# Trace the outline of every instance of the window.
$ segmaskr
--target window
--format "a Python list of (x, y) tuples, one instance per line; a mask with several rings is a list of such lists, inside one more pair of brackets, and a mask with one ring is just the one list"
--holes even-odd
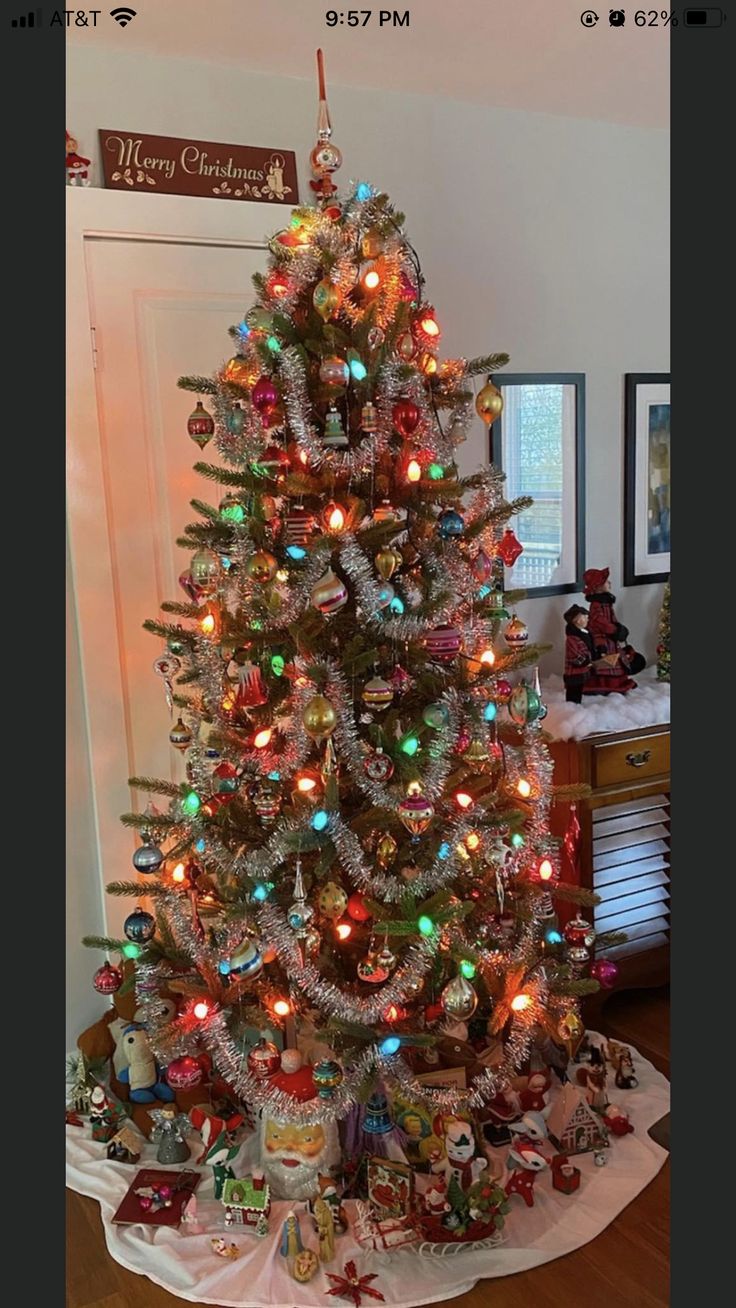
[(532, 507), (509, 521), (525, 550), (512, 569), (506, 571), (506, 589), (521, 589), (538, 596), (580, 591), (584, 566), (584, 410), (585, 379), (583, 374), (518, 374), (493, 377), (505, 401), (502, 415), (491, 428), (492, 461), (505, 472), (507, 499), (530, 495), (534, 501)]

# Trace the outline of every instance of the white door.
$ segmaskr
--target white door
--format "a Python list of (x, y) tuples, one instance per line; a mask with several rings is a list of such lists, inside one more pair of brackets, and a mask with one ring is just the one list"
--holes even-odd
[[(152, 197), (80, 190), (70, 196), (69, 335), (69, 530), (87, 738), (72, 742), (72, 750), (88, 750), (91, 793), (86, 799), (94, 816), (98, 884), (135, 876), (130, 860), (136, 836), (119, 825), (120, 812), (145, 806), (146, 796), (131, 794), (126, 779), (135, 774), (181, 780), (183, 764), (167, 740), (170, 723), (161, 682), (151, 667), (163, 644), (141, 629), (145, 617), (158, 617), (161, 600), (183, 598), (177, 579), (190, 557), (174, 541), (194, 515), (188, 505), (193, 495), (217, 503), (218, 487), (194, 475), (191, 465), (202, 456), (186, 432), (186, 420), (198, 397), (176, 388), (181, 373), (210, 374), (232, 352), (227, 330), (252, 302), (251, 274), (265, 264), (265, 236), (285, 223), (285, 209), (170, 197)], [(118, 935), (132, 901), (103, 897), (107, 932)], [(102, 956), (88, 954), (90, 975)]]

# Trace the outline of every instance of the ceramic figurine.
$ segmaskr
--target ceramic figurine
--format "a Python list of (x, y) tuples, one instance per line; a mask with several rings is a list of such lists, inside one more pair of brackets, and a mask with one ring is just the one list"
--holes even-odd
[(528, 1208), (534, 1205), (533, 1188), (537, 1174), (549, 1165), (547, 1159), (541, 1154), (536, 1146), (519, 1143), (510, 1150), (508, 1156), (508, 1165), (511, 1170), (511, 1174), (505, 1186), (505, 1193), (508, 1198), (513, 1194), (519, 1194)]

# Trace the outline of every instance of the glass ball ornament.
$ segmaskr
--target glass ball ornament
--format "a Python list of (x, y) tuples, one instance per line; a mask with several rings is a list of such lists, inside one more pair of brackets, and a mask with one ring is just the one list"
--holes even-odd
[(508, 704), (514, 689), (511, 683), (505, 678), (499, 678), (495, 684), (495, 695), (497, 703), (504, 705)]
[(481, 549), (473, 560), (471, 567), (474, 578), (481, 585), (488, 583), (493, 575), (493, 561), (485, 551)]
[(264, 428), (268, 428), (271, 424), (271, 418), (274, 410), (277, 406), (280, 398), (278, 389), (272, 380), (266, 376), (260, 376), (251, 390), (251, 403), (260, 415)]
[(575, 918), (571, 919), (566, 925), (563, 932), (566, 943), (571, 947), (582, 946), (589, 950), (595, 942), (596, 932), (592, 924), (578, 914)]
[(463, 516), (456, 509), (448, 508), (441, 513), (437, 521), (437, 530), (439, 535), (443, 540), (447, 540), (460, 537), (463, 533), (465, 524)]
[(366, 682), (361, 693), (362, 700), (369, 707), (381, 711), (393, 702), (394, 691), (392, 685), (382, 677), (376, 676)]
[(438, 731), (448, 725), (450, 716), (448, 707), (441, 703), (429, 704), (423, 711), (422, 717), (424, 724)]
[(255, 941), (251, 938), (246, 938), (227, 961), (227, 970), (226, 975), (233, 977), (254, 979), (261, 974), (264, 966), (263, 954)]
[(597, 980), (602, 989), (612, 989), (617, 979), (619, 970), (617, 965), (611, 960), (604, 958), (595, 960), (591, 965), (590, 970), (591, 979)]
[(390, 780), (394, 772), (394, 763), (390, 756), (385, 753), (382, 748), (376, 748), (368, 753), (364, 760), (363, 765), (366, 776), (372, 781), (380, 784)]
[(525, 649), (528, 643), (529, 634), (527, 625), (514, 614), (505, 628), (503, 633), (505, 642), (508, 648), (512, 650)]
[(228, 433), (233, 436), (240, 436), (243, 432), (245, 421), (245, 412), (242, 406), (237, 402), (226, 416), (226, 425)]
[(311, 602), (313, 607), (323, 614), (327, 616), (338, 611), (347, 603), (348, 595), (347, 588), (344, 583), (329, 567), (313, 588), (311, 594)]
[(475, 401), (476, 412), (489, 427), (500, 415), (503, 409), (503, 398), (497, 387), (490, 381), (479, 391)]
[(379, 574), (384, 581), (389, 581), (398, 567), (403, 563), (403, 556), (397, 549), (387, 546), (378, 551), (375, 556), (374, 563)]
[(315, 695), (307, 703), (303, 711), (302, 720), (305, 731), (314, 741), (319, 742), (331, 736), (337, 724), (337, 714), (335, 708), (327, 698), (321, 695)]
[(540, 718), (541, 702), (540, 697), (532, 687), (523, 681), (521, 684), (514, 688), (508, 702), (509, 715), (516, 724), (521, 727), (525, 726)]
[(195, 552), (191, 559), (189, 571), (193, 585), (197, 587), (200, 595), (211, 595), (215, 593), (220, 582), (222, 570), (218, 555), (212, 550), (206, 547)]
[(376, 960), (380, 968), (390, 972), (396, 965), (397, 960), (396, 956), (385, 942), (382, 948), (377, 955)]
[(385, 867), (389, 865), (395, 857), (398, 847), (397, 843), (393, 836), (389, 833), (385, 833), (379, 840), (376, 849), (376, 858), (380, 866)]
[(341, 301), (340, 293), (336, 285), (328, 278), (323, 278), (315, 287), (312, 298), (314, 308), (326, 323), (336, 313), (339, 308)]
[(311, 169), (317, 175), (328, 175), (338, 170), (342, 163), (342, 152), (332, 141), (325, 139), (319, 141), (312, 150), (309, 157)]
[(322, 1059), (313, 1066), (312, 1073), (313, 1081), (317, 1088), (318, 1096), (323, 1099), (330, 1099), (344, 1079), (343, 1068), (333, 1059)]
[(477, 1007), (478, 999), (475, 989), (462, 974), (458, 973), (443, 989), (440, 996), (440, 1001), (446, 1015), (456, 1021), (462, 1021), (471, 1017)]
[(414, 433), (419, 425), (421, 418), (421, 412), (417, 404), (410, 399), (402, 398), (395, 403), (392, 409), (392, 422), (397, 432), (405, 439), (409, 439)]
[(169, 732), (169, 740), (173, 747), (182, 752), (188, 748), (192, 741), (192, 733), (183, 720), (179, 717)]
[(184, 1055), (173, 1060), (166, 1069), (166, 1080), (173, 1090), (189, 1090), (195, 1088), (202, 1082), (204, 1075), (203, 1069), (198, 1060), (190, 1055)]
[(360, 892), (356, 892), (349, 897), (346, 907), (348, 915), (355, 921), (359, 923), (367, 922), (371, 918), (371, 914), (366, 905), (365, 896)]
[(341, 389), (348, 385), (350, 377), (350, 371), (347, 362), (338, 356), (329, 356), (322, 360), (319, 369), (319, 377), (323, 384), (333, 389)]
[(279, 1070), (281, 1063), (281, 1054), (274, 1042), (261, 1038), (248, 1053), (246, 1060), (249, 1072), (255, 1077), (261, 1080), (267, 1079), (275, 1074)]
[(374, 350), (379, 349), (385, 340), (385, 333), (382, 328), (375, 326), (368, 330), (367, 341), (369, 349)]
[(187, 422), (188, 434), (200, 449), (204, 449), (211, 439), (215, 430), (215, 424), (212, 415), (205, 409), (201, 400), (196, 403), (195, 409), (190, 415)]
[(428, 828), (434, 816), (435, 810), (433, 802), (427, 797), (423, 795), (418, 783), (414, 783), (414, 787), (400, 802), (396, 811), (403, 825), (416, 841)]
[(114, 994), (121, 986), (123, 982), (123, 974), (120, 968), (112, 965), (107, 960), (95, 973), (93, 979), (93, 986), (98, 993), (105, 995)]
[(458, 628), (451, 624), (445, 623), (438, 626), (426, 634), (424, 638), (424, 645), (431, 658), (439, 662), (451, 663), (463, 647), (463, 637)]
[(377, 595), (378, 609), (382, 610), (390, 605), (396, 594), (394, 587), (387, 581), (383, 581), (378, 588)]
[(136, 849), (132, 857), (133, 867), (141, 874), (148, 875), (156, 873), (164, 862), (164, 855), (160, 848), (149, 840)]
[(146, 943), (151, 940), (155, 932), (155, 920), (152, 914), (138, 906), (124, 921), (124, 932), (128, 940), (141, 944)]
[(401, 334), (396, 341), (396, 351), (400, 358), (405, 362), (411, 362), (416, 356), (418, 347), (411, 333), (407, 331)]
[(264, 550), (259, 550), (251, 557), (246, 566), (247, 575), (253, 580), (260, 583), (270, 582), (275, 577), (278, 567), (278, 562), (274, 555)]
[(343, 888), (333, 881), (328, 881), (323, 887), (318, 895), (317, 904), (320, 913), (331, 920), (336, 921), (343, 915), (349, 898)]

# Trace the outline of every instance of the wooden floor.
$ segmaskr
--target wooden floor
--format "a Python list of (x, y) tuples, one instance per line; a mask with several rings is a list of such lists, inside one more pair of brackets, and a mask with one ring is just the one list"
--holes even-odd
[[(450, 1301), (454, 1308), (482, 1308), (491, 1300), (496, 1308), (585, 1308), (594, 1303), (612, 1308), (635, 1304), (637, 1308), (668, 1308), (669, 1163), (646, 1188), (599, 1237), (576, 1251), (533, 1270), (489, 1282), (479, 1282), (471, 1292)], [(67, 1191), (67, 1308), (181, 1308), (182, 1301), (147, 1280), (120, 1267), (107, 1254), (97, 1201)], [(634, 1044), (663, 1072), (669, 1072), (669, 998), (666, 989), (613, 996), (599, 1025), (606, 1033)]]

